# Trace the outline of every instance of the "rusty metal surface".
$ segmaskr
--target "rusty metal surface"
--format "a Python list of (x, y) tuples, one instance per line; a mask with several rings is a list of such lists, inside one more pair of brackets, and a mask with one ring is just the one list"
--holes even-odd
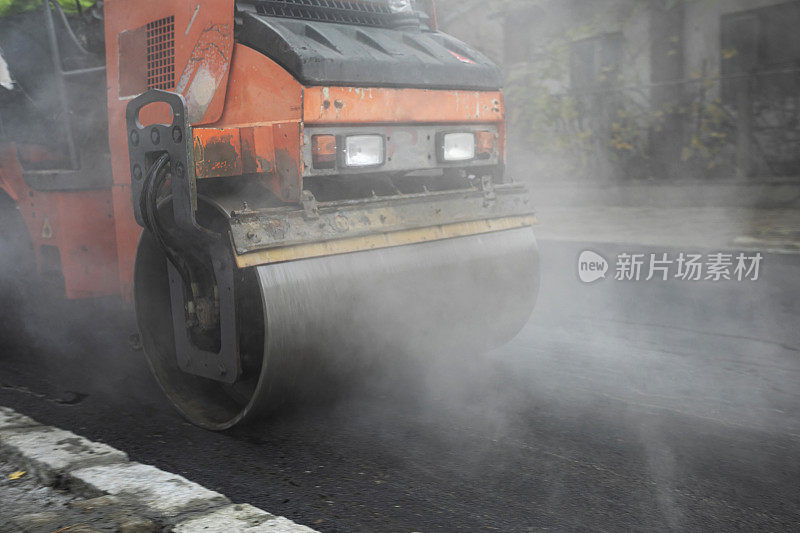
[(222, 129), (212, 128), (193, 129), (194, 143), (195, 174), (199, 178), (224, 177), (240, 175), (244, 173), (243, 154), (241, 136), (242, 130), (235, 128)]
[(316, 204), (315, 213), (295, 207), (239, 211), (239, 205), (225, 211), (234, 214), (229, 222), (235, 250), (240, 255), (255, 251), (311, 242), (335, 240), (373, 234), (478, 220), (529, 215), (533, 213), (527, 190), (521, 185), (509, 184), (498, 186), (486, 191), (480, 189), (416, 194)]
[(302, 163), (300, 154), (302, 138), (302, 124), (287, 122), (274, 125), (273, 137), (275, 148), (275, 171), (273, 175), (275, 179), (266, 181), (267, 186), (284, 202), (299, 202), (302, 194)]
[[(282, 124), (268, 124), (261, 126), (216, 128), (208, 127), (193, 129), (194, 143), (195, 172), (198, 179), (238, 176), (246, 174), (257, 174), (268, 188), (273, 182), (277, 183), (276, 164), (277, 159), (275, 137), (281, 134)], [(286, 127), (298, 128), (295, 121)]]
[(403, 230), (386, 233), (378, 233), (318, 242), (312, 242), (257, 251), (237, 256), (236, 263), (239, 268), (301, 260), (305, 259), (381, 249), (490, 233), (533, 226), (536, 221), (535, 217), (528, 215), (456, 223)]
[(275, 62), (248, 47), (235, 44), (224, 103), (224, 111), (216, 122), (195, 128), (195, 153), (197, 177), (201, 179), (250, 174), (255, 174), (271, 192), (284, 201), (299, 202), (301, 189), (301, 170), (302, 86)]

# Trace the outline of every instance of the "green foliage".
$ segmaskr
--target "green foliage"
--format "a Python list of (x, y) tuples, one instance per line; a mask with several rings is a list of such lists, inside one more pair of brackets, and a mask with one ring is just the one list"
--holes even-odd
[[(529, 61), (523, 64), (507, 65), (505, 90), (509, 124), (512, 135), (522, 140), (540, 157), (558, 161), (560, 170), (566, 175), (596, 176), (599, 168), (605, 167), (611, 175), (638, 178), (651, 178), (660, 171), (654, 144), (669, 135), (672, 144), (678, 144), (680, 148), (675, 156), (691, 175), (699, 169), (713, 169), (725, 160), (734, 132), (734, 121), (718, 97), (719, 81), (717, 76), (704, 76), (700, 73), (667, 88), (673, 96), (671, 101), (661, 98), (655, 106), (651, 93), (664, 88), (641, 83), (632, 76), (636, 69), (625, 69), (637, 59), (631, 53), (642, 53), (628, 41), (620, 75), (601, 68), (596, 81), (586, 90), (576, 91), (569, 88), (570, 45), (579, 38), (602, 34), (600, 20), (591, 22), (563, 26), (560, 34), (541, 39)], [(634, 13), (627, 18), (621, 17), (621, 29), (625, 29)], [(666, 4), (689, 0), (660, 0)], [(650, 46), (638, 46), (646, 51)]]

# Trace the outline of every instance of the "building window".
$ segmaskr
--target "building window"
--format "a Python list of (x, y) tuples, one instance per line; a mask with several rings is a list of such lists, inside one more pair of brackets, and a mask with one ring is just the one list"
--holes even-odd
[(596, 90), (615, 85), (619, 82), (622, 59), (622, 33), (612, 33), (575, 42), (571, 44), (570, 63), (570, 74), (571, 88), (576, 91)]
[(721, 20), (721, 54), (722, 96), (726, 102), (735, 102), (737, 88), (742, 86), (738, 81), (744, 75), (754, 75), (755, 82), (752, 86), (757, 93), (768, 91), (777, 95), (790, 95), (797, 92), (799, 87), (797, 71), (800, 67), (800, 39), (797, 39), (797, 32), (800, 25), (800, 1), (792, 2), (723, 16)]

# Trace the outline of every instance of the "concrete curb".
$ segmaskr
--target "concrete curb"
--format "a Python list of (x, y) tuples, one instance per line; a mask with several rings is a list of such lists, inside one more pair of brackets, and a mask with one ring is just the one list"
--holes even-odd
[(164, 531), (180, 533), (210, 532), (275, 533), (314, 533), (312, 529), (246, 504), (236, 505), (223, 495), (205, 488), (180, 476), (163, 471), (151, 466), (129, 461), (127, 454), (104, 444), (90, 441), (71, 432), (43, 425), (8, 408), (0, 407), (0, 458), (35, 476), (42, 484), (61, 488), (98, 504), (123, 505), (146, 517)]

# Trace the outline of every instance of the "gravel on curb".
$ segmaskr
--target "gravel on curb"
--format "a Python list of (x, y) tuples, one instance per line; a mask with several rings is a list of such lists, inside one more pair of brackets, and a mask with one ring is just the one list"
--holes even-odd
[[(103, 515), (103, 520), (115, 518), (118, 531), (173, 531), (177, 533), (213, 532), (272, 533), (314, 533), (312, 529), (246, 504), (232, 504), (228, 498), (177, 475), (160, 470), (152, 466), (130, 461), (125, 453), (104, 444), (90, 441), (71, 432), (43, 425), (8, 408), (0, 406), (0, 460), (25, 472), (45, 487), (53, 487), (82, 500), (69, 505)], [(123, 527), (120, 516), (136, 518), (143, 527)], [(26, 515), (30, 528), (25, 530), (35, 531), (34, 522)], [(58, 517), (50, 515), (39, 517), (45, 521)]]

